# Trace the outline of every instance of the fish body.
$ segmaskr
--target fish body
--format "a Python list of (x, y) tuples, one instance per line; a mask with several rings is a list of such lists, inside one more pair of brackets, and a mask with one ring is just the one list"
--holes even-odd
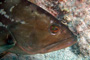
[[(3, 25), (1, 26), (5, 29), (2, 30), (6, 30), (2, 33), (1, 33), (0, 37), (0, 41), (1, 41), (4, 43), (0, 45), (6, 45), (6, 46), (10, 45), (12, 46), (4, 51), (15, 53), (18, 54), (32, 54), (45, 53), (58, 50), (72, 45), (76, 43), (75, 37), (72, 32), (68, 29), (68, 27), (62, 24), (62, 23), (49, 13), (43, 9), (36, 5), (32, 3), (27, 1), (28, 0), (18, 0), (18, 2), (14, 3), (10, 1), (12, 0), (4, 0), (7, 2), (2, 2), (1, 7), (1, 11), (2, 9), (3, 8), (6, 13), (9, 17), (9, 18), (4, 14), (0, 14), (0, 21)], [(0, 32), (2, 31), (1, 29)], [(7, 6), (9, 7), (6, 7)]]

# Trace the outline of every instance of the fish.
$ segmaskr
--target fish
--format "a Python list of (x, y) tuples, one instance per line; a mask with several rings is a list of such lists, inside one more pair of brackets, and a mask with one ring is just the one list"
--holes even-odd
[(7, 52), (9, 52), (17, 54), (26, 54), (24, 55), (31, 54), (42, 54), (58, 50), (68, 47), (76, 43), (77, 42), (76, 40), (76, 36), (70, 31), (68, 27), (61, 23), (61, 21), (56, 18), (42, 8), (29, 1), (29, 2), (26, 0), (1, 0), (2, 4), (0, 4), (0, 11), (2, 11), (5, 13), (0, 13), (0, 24), (1, 22), (0, 31), (0, 53)]

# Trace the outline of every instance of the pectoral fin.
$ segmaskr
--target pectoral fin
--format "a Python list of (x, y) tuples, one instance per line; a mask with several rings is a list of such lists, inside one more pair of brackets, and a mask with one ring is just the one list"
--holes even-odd
[(15, 42), (16, 42), (14, 38), (13, 38), (11, 34), (6, 28), (2, 27), (0, 27), (0, 54), (6, 51), (14, 46), (15, 46)]
[(5, 44), (7, 45), (0, 46), (0, 54), (5, 51), (6, 51), (16, 45), (14, 44), (9, 44), (11, 45)]

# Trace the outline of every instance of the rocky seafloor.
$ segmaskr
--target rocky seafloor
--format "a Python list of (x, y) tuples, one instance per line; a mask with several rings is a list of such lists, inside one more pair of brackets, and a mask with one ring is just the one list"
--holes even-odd
[[(58, 19), (62, 21), (63, 24), (67, 25), (72, 32), (77, 36), (77, 43), (74, 45), (70, 47), (56, 51), (44, 54), (30, 55), (21, 55), (9, 54), (2, 59), (0, 60), (90, 60), (90, 36), (89, 38), (90, 34), (90, 0), (28, 0), (36, 4), (49, 12), (54, 16), (58, 18)], [(60, 16), (60, 11), (65, 11), (65, 12), (64, 16)]]
[[(75, 49), (72, 49), (72, 47), (70, 47), (56, 51), (44, 54), (28, 55), (20, 55), (12, 54), (14, 53), (9, 54), (0, 60), (90, 60), (90, 57), (84, 57), (80, 54), (79, 53), (77, 49), (73, 50)], [(76, 52), (76, 53), (75, 54), (75, 52)]]

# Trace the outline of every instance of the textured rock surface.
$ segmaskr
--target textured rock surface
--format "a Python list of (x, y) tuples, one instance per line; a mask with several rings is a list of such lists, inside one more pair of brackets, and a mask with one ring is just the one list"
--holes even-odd
[(82, 58), (82, 57), (83, 56), (79, 55), (74, 54), (71, 50), (73, 49), (69, 47), (68, 48), (57, 51), (44, 54), (30, 55), (21, 55), (9, 54), (2, 59), (0, 60), (90, 60), (90, 57), (86, 58)]

